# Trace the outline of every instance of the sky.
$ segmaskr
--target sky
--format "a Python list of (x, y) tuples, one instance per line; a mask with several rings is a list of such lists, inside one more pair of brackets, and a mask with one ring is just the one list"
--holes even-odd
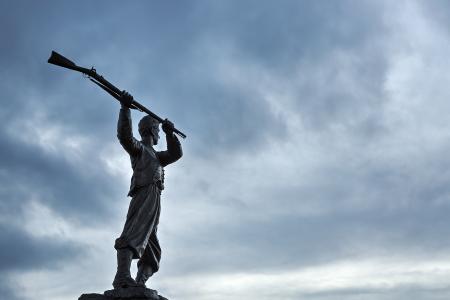
[[(0, 130), (0, 299), (31, 299), (62, 300), (77, 299), (82, 293), (100, 293), (111, 288), (116, 266), (114, 240), (121, 234), (130, 198), (126, 197), (132, 172), (129, 158), (118, 142), (115, 132), (120, 104), (78, 73), (46, 63), (53, 49), (84, 67), (95, 67), (101, 75), (162, 117), (170, 119), (188, 137), (182, 141), (184, 158), (167, 167), (158, 235), (162, 248), (161, 268), (146, 284), (169, 299), (201, 300), (262, 299), (303, 300), (433, 300), (450, 298), (450, 146), (450, 58), (450, 3), (438, 0), (251, 1), (51, 1), (0, 1), (0, 85), (1, 91)], [(137, 122), (144, 114), (133, 110), (134, 132), (137, 138)]]

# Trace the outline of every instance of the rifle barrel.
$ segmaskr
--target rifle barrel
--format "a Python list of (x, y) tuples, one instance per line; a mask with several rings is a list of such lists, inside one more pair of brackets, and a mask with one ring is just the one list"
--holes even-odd
[[(61, 55), (54, 51), (53, 50), (49, 60), (48, 58), (48, 63), (56, 65), (62, 67), (80, 72), (88, 76), (89, 79), (108, 93), (115, 98), (120, 101), (122, 91), (108, 81), (102, 76), (96, 72), (94, 68), (89, 69), (78, 66), (73, 62)], [(135, 100), (132, 99), (131, 108), (139, 110), (146, 113), (162, 123), (164, 119), (160, 117)], [(177, 129), (175, 127), (173, 131), (183, 138), (186, 138), (186, 135)]]

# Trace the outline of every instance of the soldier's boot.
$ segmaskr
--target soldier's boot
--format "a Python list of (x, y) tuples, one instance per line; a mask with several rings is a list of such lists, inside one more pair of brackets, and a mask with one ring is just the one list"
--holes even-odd
[(133, 252), (129, 249), (117, 249), (117, 272), (115, 276), (114, 280), (112, 284), (115, 289), (121, 288), (132, 287), (138, 286), (135, 280), (131, 276), (130, 271), (131, 261), (132, 263)]
[(138, 270), (136, 278), (136, 282), (139, 286), (144, 287), (146, 287), (145, 283), (153, 274), (154, 273), (150, 265), (145, 264), (143, 263), (139, 263), (138, 266)]

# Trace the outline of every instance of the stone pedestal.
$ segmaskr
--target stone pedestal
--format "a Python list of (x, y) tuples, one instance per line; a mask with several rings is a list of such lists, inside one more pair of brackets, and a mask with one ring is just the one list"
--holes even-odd
[(79, 297), (78, 300), (169, 300), (162, 296), (158, 295), (157, 291), (151, 289), (140, 287), (130, 287), (128, 288), (122, 288), (110, 290), (105, 291), (103, 294), (94, 294), (96, 293), (88, 294), (84, 294)]

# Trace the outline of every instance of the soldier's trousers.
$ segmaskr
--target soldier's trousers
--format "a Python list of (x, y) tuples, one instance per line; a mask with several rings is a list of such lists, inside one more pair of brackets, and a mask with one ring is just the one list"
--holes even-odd
[(138, 189), (132, 199), (128, 211), (124, 228), (120, 237), (115, 241), (115, 248), (118, 249), (128, 248), (133, 251), (133, 258), (139, 259), (138, 265), (143, 264), (151, 266), (154, 273), (158, 270), (161, 257), (161, 250), (157, 236), (157, 227), (159, 222), (160, 212), (160, 189), (154, 184)]

